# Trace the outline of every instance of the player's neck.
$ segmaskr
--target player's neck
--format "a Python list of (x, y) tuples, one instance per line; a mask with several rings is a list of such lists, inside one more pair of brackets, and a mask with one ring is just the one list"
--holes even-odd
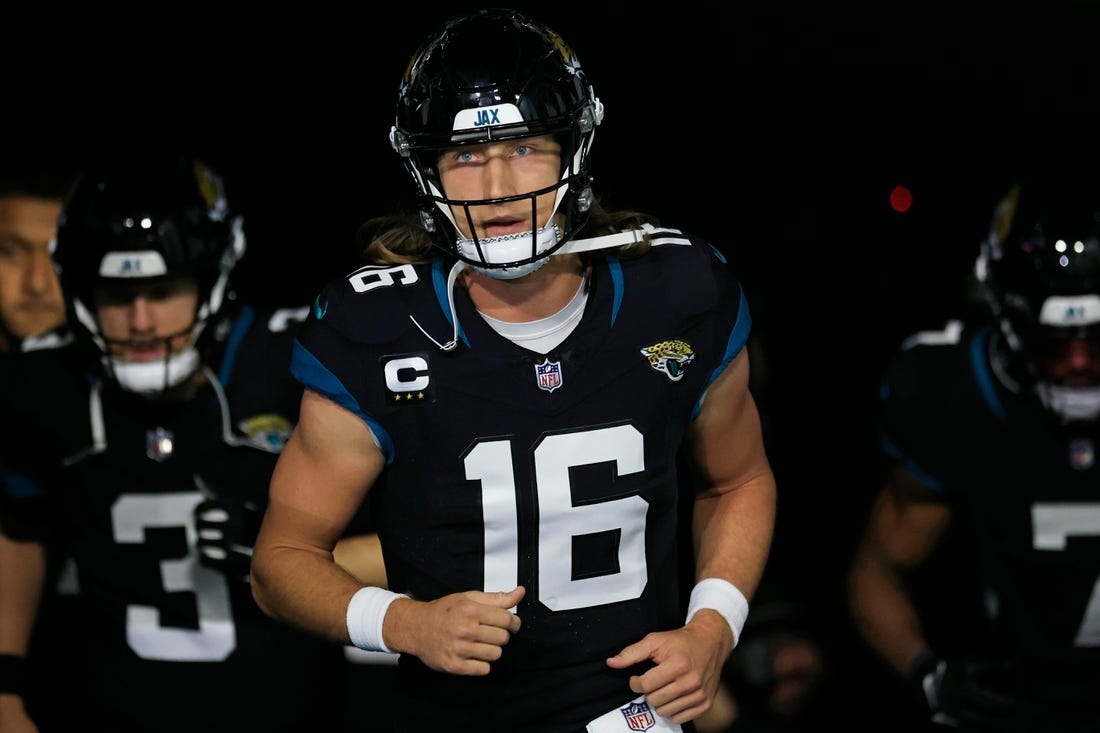
[(522, 323), (546, 318), (560, 312), (577, 293), (584, 276), (583, 267), (578, 254), (551, 256), (548, 263), (530, 275), (513, 280), (502, 280), (493, 278), (468, 268), (463, 272), (465, 283), (471, 299), (478, 311), (497, 320), (512, 323)]

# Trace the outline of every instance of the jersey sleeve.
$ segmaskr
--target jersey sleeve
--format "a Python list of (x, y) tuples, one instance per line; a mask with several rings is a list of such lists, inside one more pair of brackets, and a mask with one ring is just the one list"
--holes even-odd
[(54, 522), (61, 516), (51, 504), (55, 502), (63, 458), (78, 447), (86, 419), (87, 401), (82, 388), (84, 352), (69, 344), (28, 352), (8, 352), (0, 354), (0, 412), (9, 426), (18, 426), (18, 430), (8, 430), (0, 444), (0, 525), (8, 536), (21, 539), (41, 539), (49, 523)]
[(268, 428), (276, 428), (275, 423), (286, 423), (287, 427), (296, 422), (301, 398), (301, 385), (293, 377), (289, 368), (297, 332), (309, 311), (308, 306), (281, 308), (243, 308), (234, 320), (232, 328), (224, 344), (217, 375), (230, 398), (232, 414), (237, 418), (251, 420), (251, 425), (234, 424), (235, 428), (250, 431), (262, 429), (263, 417), (270, 416)]
[[(341, 279), (329, 283), (316, 298), (306, 320), (298, 332), (291, 363), (292, 375), (306, 388), (324, 396), (358, 416), (367, 424), (387, 459), (393, 460), (392, 439), (371, 408), (386, 403), (381, 388), (386, 382), (380, 361), (385, 352), (419, 327), (437, 333), (450, 332), (452, 327), (442, 314), (439, 289), (438, 264), (428, 265), (366, 266)], [(416, 340), (423, 340), (423, 334), (415, 333)]]
[(670, 292), (669, 305), (687, 316), (701, 317), (705, 314), (712, 314), (716, 338), (724, 343), (723, 355), (705, 383), (694, 413), (698, 414), (702, 396), (710, 385), (746, 346), (751, 332), (752, 322), (748, 302), (740, 282), (735, 276), (727, 259), (721, 251), (705, 240), (673, 230), (659, 229), (653, 239), (655, 257), (651, 265), (659, 270), (654, 275)]
[(880, 386), (879, 425), (881, 446), (885, 456), (939, 496), (947, 497), (947, 479), (957, 467), (957, 447), (966, 443), (965, 436), (957, 434), (964, 422), (960, 415), (974, 401), (968, 388), (972, 383), (967, 366), (965, 344), (970, 336), (961, 330), (961, 324), (951, 322), (941, 331), (922, 331), (909, 336), (889, 361)]
[(359, 368), (357, 351), (352, 337), (347, 328), (348, 322), (343, 310), (351, 305), (345, 289), (345, 282), (332, 282), (318, 295), (306, 320), (298, 332), (291, 359), (291, 373), (303, 386), (324, 396), (365, 419), (369, 418), (357, 397), (363, 388), (362, 377), (363, 370)]

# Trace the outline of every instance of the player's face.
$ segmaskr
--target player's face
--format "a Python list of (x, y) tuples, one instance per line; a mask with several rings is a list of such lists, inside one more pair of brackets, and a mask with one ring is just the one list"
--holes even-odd
[(62, 204), (60, 200), (35, 198), (22, 196), (0, 196), (0, 317), (9, 332), (19, 338), (40, 334), (59, 326), (65, 321), (65, 310), (61, 289), (51, 256), (51, 244), (55, 238)]
[[(547, 135), (450, 149), (441, 154), (437, 165), (444, 193), (449, 199), (466, 201), (500, 198), (524, 194), (554, 185), (560, 177), (561, 145), (551, 136)], [(527, 198), (498, 204), (470, 206), (470, 215), (478, 238), (493, 237), (540, 228), (548, 222), (553, 212), (556, 191), (537, 196), (537, 222), (532, 222), (531, 201)], [(451, 207), (460, 230), (467, 237), (471, 236), (469, 223), (461, 207)]]
[(1045, 378), (1050, 382), (1069, 387), (1091, 387), (1100, 385), (1100, 341), (1093, 338), (1066, 338), (1050, 340), (1046, 347), (1040, 365)]
[(115, 285), (98, 288), (96, 292), (96, 305), (101, 333), (109, 345), (112, 356), (127, 361), (162, 361), (170, 354), (179, 353), (187, 346), (197, 310), (198, 290), (196, 282), (191, 278), (175, 278), (148, 283)]

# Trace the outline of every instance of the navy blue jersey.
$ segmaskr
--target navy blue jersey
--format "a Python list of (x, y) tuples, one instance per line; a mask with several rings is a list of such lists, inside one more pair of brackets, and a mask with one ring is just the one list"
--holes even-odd
[[(522, 348), (498, 334), (479, 316), (462, 287), (453, 290), (456, 321), (451, 320), (444, 263), (364, 267), (325, 289), (301, 331), (292, 369), (303, 384), (363, 417), (380, 442), (388, 463), (369, 495), (371, 514), (380, 532), (390, 587), (423, 601), (466, 590), (505, 591), (522, 584), (528, 591), (517, 612), (524, 622), (486, 678), (437, 674), (406, 654), (398, 665), (415, 702), (399, 715), (410, 730), (438, 729), (441, 714), (462, 729), (568, 731), (636, 696), (628, 689), (628, 672), (608, 669), (604, 660), (651, 631), (680, 627), (684, 618), (679, 571), (677, 450), (708, 384), (745, 346), (751, 322), (741, 289), (710, 245), (668, 229), (649, 252), (639, 259), (595, 258), (583, 318), (565, 341), (544, 356)], [(443, 345), (457, 332), (457, 347), (443, 351)]]
[(965, 327), (954, 321), (944, 331), (920, 333), (908, 340), (887, 372), (883, 393), (884, 436), (888, 452), (945, 501), (952, 502), (974, 529), (983, 581), (994, 594), (997, 626), (1010, 652), (1030, 665), (1036, 692), (1041, 697), (1093, 700), (1100, 681), (1100, 470), (1096, 452), (1100, 439), (1100, 423), (1063, 425), (1054, 420), (1031, 392), (1020, 394), (1007, 388), (990, 362), (991, 339), (1000, 338), (995, 326)]
[[(20, 465), (29, 451), (53, 467), (41, 488), (53, 507), (45, 516), (65, 523), (55, 531), (78, 568), (79, 591), (68, 637), (78, 640), (63, 663), (71, 666), (84, 701), (75, 711), (82, 728), (127, 731), (297, 731), (318, 729), (326, 714), (342, 714), (344, 650), (267, 618), (253, 601), (249, 584), (199, 564), (193, 508), (209, 493), (255, 504), (262, 512), (273, 467), (298, 414), (301, 389), (288, 372), (293, 333), (304, 313), (242, 309), (225, 334), (215, 366), (194, 398), (172, 403), (145, 399), (88, 375), (67, 379), (71, 355), (44, 352), (21, 356), (8, 366), (21, 391), (40, 399), (6, 398), (14, 409), (29, 410), (21, 420), (37, 445), (7, 444), (5, 464)], [(5, 510), (18, 513), (18, 497), (8, 497)], [(23, 498), (28, 504), (35, 498), (25, 489)]]

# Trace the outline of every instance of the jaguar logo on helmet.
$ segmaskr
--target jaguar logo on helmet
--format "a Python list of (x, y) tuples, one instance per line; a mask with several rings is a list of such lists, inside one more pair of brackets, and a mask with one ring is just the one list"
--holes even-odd
[(566, 69), (574, 75), (581, 71), (581, 66), (578, 58), (570, 47), (562, 37), (552, 30), (547, 28), (546, 32), (560, 55)]

